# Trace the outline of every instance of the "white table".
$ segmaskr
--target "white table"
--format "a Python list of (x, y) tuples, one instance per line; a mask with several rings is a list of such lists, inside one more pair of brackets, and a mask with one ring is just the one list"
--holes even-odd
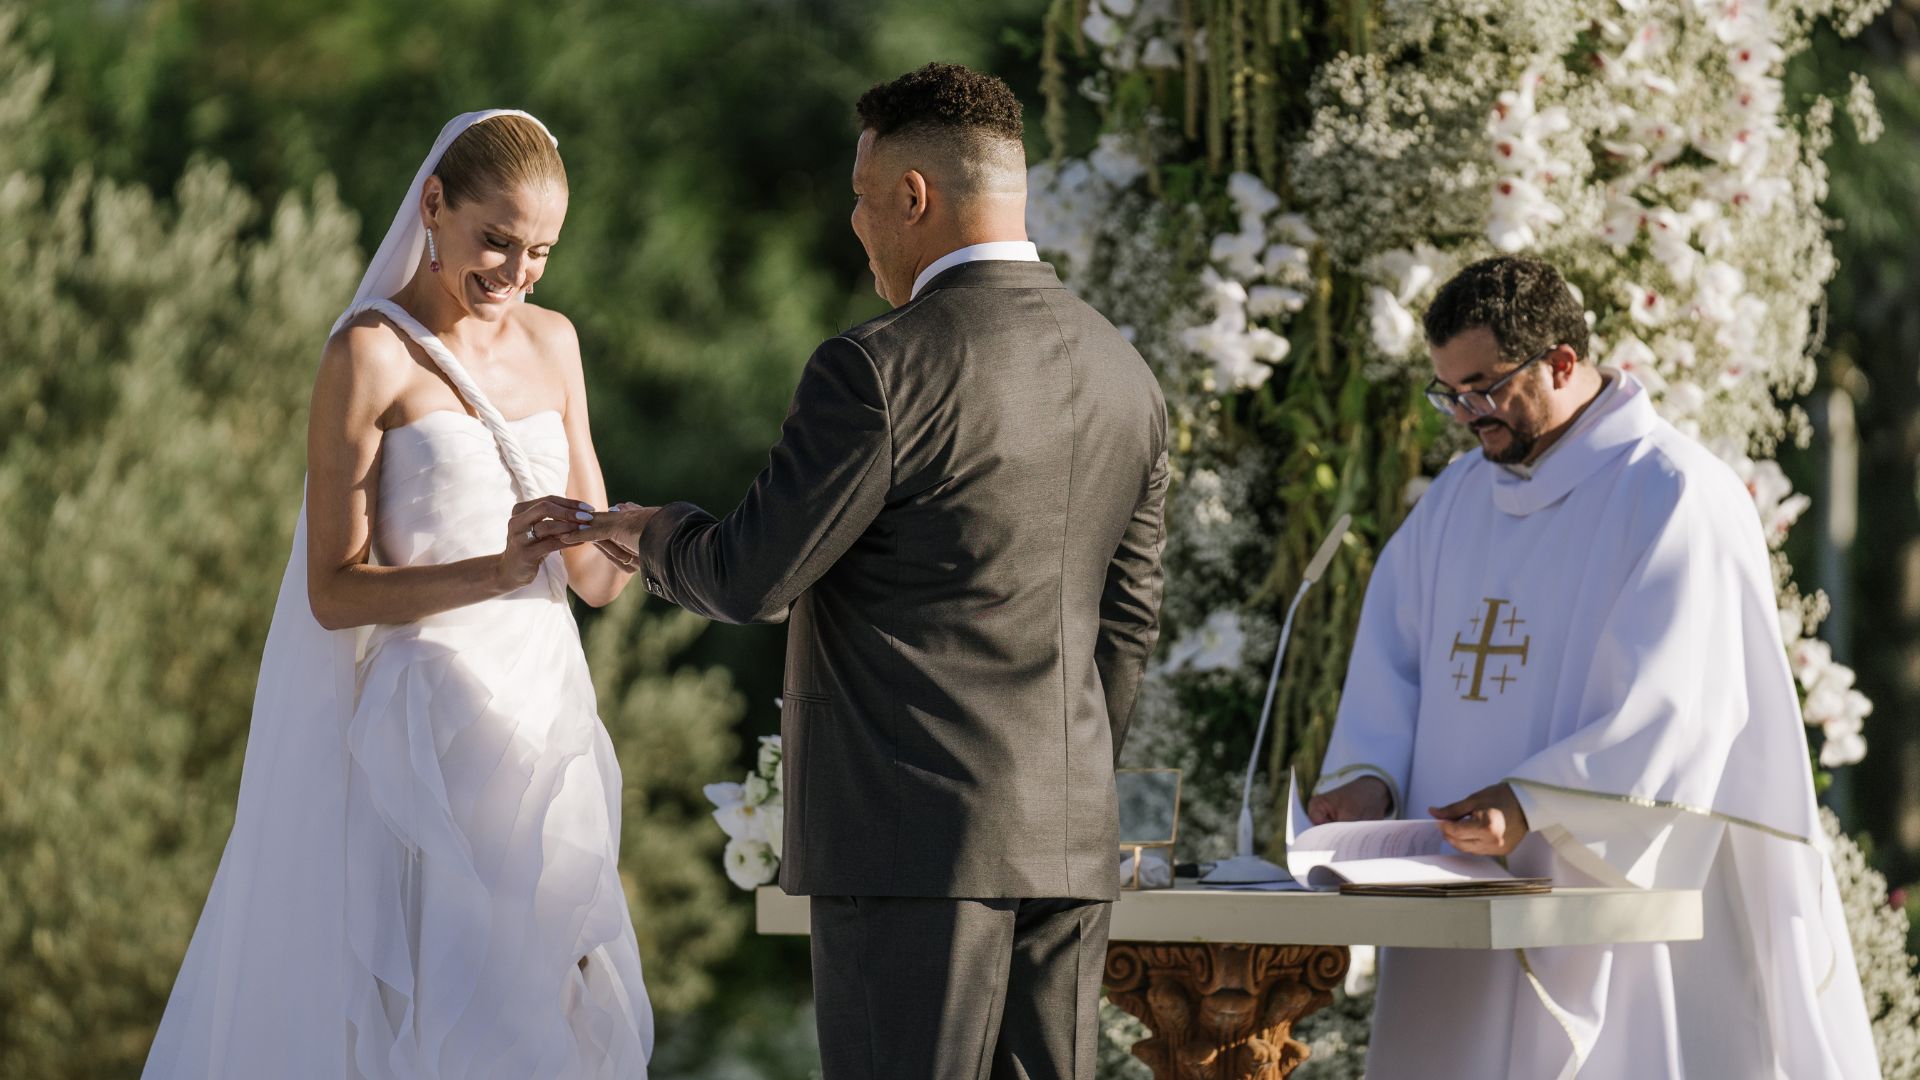
[[(1161, 1078), (1199, 1077), (1268, 1080), (1284, 1079), (1307, 1055), (1306, 1046), (1290, 1036), (1294, 1022), (1330, 1003), (1347, 970), (1349, 945), (1506, 950), (1570, 945), (1695, 940), (1704, 932), (1699, 891), (1568, 888), (1533, 896), (1431, 898), (1365, 897), (1322, 893), (1213, 891), (1184, 882), (1174, 889), (1123, 893), (1114, 908), (1105, 978), (1108, 998), (1146, 1023), (1153, 1034), (1133, 1050)], [(756, 893), (756, 926), (762, 934), (807, 934), (809, 902), (768, 885)]]

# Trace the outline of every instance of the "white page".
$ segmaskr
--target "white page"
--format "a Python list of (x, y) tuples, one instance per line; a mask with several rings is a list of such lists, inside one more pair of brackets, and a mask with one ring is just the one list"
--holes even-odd
[(1317, 889), (1337, 888), (1343, 882), (1374, 885), (1507, 880), (1512, 876), (1497, 863), (1484, 857), (1465, 855), (1432, 855), (1413, 858), (1377, 858), (1342, 861), (1319, 865), (1309, 871), (1308, 880), (1310, 887)]
[(1512, 876), (1493, 859), (1460, 854), (1446, 842), (1436, 820), (1339, 822), (1310, 827), (1296, 781), (1291, 779), (1287, 828), (1287, 865), (1292, 876), (1316, 889), (1336, 888), (1342, 878), (1357, 883), (1380, 884), (1508, 879)]

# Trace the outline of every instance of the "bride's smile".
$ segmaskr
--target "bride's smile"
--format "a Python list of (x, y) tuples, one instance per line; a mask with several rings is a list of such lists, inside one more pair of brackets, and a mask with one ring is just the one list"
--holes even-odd
[(482, 274), (476, 273), (471, 276), (485, 298), (496, 301), (504, 301), (521, 291), (523, 286), (499, 282)]

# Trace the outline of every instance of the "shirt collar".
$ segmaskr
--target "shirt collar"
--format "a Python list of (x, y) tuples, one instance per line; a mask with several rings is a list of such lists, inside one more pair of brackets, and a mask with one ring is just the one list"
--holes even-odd
[(910, 299), (917, 298), (925, 286), (941, 273), (955, 266), (974, 261), (1040, 261), (1037, 245), (1029, 241), (995, 241), (966, 246), (947, 253), (926, 267), (915, 279)]

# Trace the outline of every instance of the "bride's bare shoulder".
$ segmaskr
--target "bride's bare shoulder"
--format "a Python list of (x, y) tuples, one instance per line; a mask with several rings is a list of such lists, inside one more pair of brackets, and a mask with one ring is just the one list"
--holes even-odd
[(562, 313), (529, 302), (519, 306), (514, 315), (528, 334), (543, 351), (564, 350), (578, 351), (577, 333), (570, 319)]
[[(315, 398), (336, 396), (365, 403), (370, 399), (391, 398), (409, 379), (414, 362), (399, 331), (376, 311), (364, 311), (330, 335), (322, 355)], [(382, 401), (378, 407), (384, 409), (386, 402)]]
[(580, 366), (580, 347), (577, 333), (570, 319), (557, 311), (527, 303), (519, 306), (514, 316), (543, 361), (558, 365), (564, 370), (577, 370)]

